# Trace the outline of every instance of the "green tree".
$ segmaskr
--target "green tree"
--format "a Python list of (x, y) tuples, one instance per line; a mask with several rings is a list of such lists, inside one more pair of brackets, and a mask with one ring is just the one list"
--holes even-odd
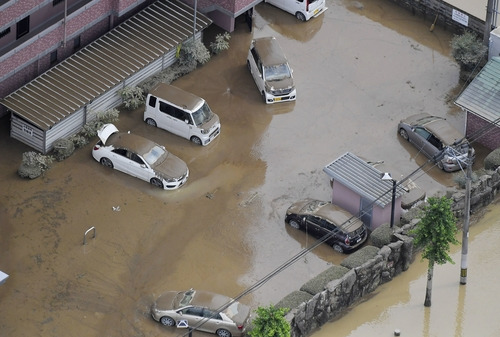
[(248, 335), (251, 337), (289, 337), (291, 328), (288, 322), (284, 316), (289, 310), (285, 308), (277, 308), (272, 305), (268, 307), (258, 307), (256, 311), (257, 317), (253, 320), (252, 324), (252, 328)]
[(432, 283), (434, 264), (442, 265), (447, 262), (454, 263), (449, 254), (450, 244), (458, 244), (456, 237), (457, 230), (456, 223), (456, 219), (451, 209), (452, 202), (449, 198), (443, 197), (439, 198), (435, 197), (430, 197), (427, 204), (423, 210), (424, 215), (420, 221), (412, 232), (415, 236), (415, 245), (423, 247), (422, 259), (428, 259), (428, 272), (426, 292), (424, 306), (428, 307), (431, 306)]

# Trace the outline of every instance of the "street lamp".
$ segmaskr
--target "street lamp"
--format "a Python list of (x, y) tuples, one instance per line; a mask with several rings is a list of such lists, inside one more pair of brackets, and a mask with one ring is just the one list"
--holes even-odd
[(392, 189), (392, 195), (391, 210), (391, 214), (390, 227), (392, 228), (394, 224), (395, 203), (397, 181), (393, 179), (390, 173), (386, 172), (381, 174), (381, 179), (385, 181), (392, 181), (393, 186)]

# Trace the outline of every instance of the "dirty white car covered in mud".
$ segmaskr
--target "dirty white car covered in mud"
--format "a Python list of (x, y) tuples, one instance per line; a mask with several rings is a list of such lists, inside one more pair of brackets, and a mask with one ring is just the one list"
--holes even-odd
[(176, 189), (182, 186), (187, 180), (189, 175), (189, 171), (186, 163), (176, 156), (166, 150), (164, 146), (159, 145), (147, 139), (135, 134), (121, 132), (112, 124), (105, 124), (98, 131), (98, 135), (100, 140), (94, 147), (92, 151), (92, 157), (103, 165), (120, 171), (148, 182), (155, 186), (169, 190)]

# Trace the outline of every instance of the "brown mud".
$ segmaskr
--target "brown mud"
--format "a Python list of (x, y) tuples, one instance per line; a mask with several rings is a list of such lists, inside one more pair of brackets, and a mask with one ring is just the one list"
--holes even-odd
[[(427, 160), (396, 135), (396, 125), (402, 117), (421, 111), (448, 117), (460, 130), (464, 126), (462, 113), (453, 106), (450, 96), (460, 87), (458, 67), (449, 56), (450, 33), (438, 28), (429, 33), (430, 23), (386, 1), (369, 1), (361, 9), (352, 2), (334, 1), (323, 15), (306, 23), (297, 22), (294, 17), (264, 3), (258, 5), (255, 12), (253, 33), (249, 33), (245, 22), (239, 21), (230, 41), (231, 48), (173, 84), (203, 97), (220, 117), (222, 126), (220, 137), (207, 147), (199, 147), (164, 131), (150, 127), (142, 121), (142, 109), (122, 112), (117, 127), (151, 138), (185, 161), (191, 171), (187, 184), (177, 191), (161, 191), (139, 180), (101, 166), (90, 156), (93, 142), (63, 161), (57, 163), (41, 177), (32, 181), (19, 178), (16, 173), (23, 153), (31, 149), (9, 137), (9, 119), (1, 118), (0, 159), (0, 269), (11, 277), (0, 287), (0, 336), (172, 336), (185, 332), (163, 327), (150, 318), (149, 307), (156, 296), (167, 290), (199, 288), (235, 297), (313, 242), (304, 233), (288, 229), (283, 222), (285, 210), (291, 202), (306, 197), (328, 200), (330, 196), (329, 180), (321, 168), (348, 150), (369, 160), (382, 160), (407, 175)], [(265, 106), (245, 65), (251, 37), (276, 35), (293, 68), (299, 98), (296, 102)], [(340, 263), (344, 257), (327, 246), (321, 246), (240, 300), (254, 307), (276, 302), (330, 265)], [(454, 184), (451, 175), (429, 166), (412, 180), (431, 194)], [(87, 237), (88, 245), (83, 245), (84, 232), (95, 226), (96, 238)]]

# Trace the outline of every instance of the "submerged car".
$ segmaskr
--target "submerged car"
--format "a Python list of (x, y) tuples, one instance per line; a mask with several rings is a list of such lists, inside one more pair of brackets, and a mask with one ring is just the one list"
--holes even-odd
[(161, 295), (151, 307), (151, 314), (153, 319), (166, 326), (188, 327), (196, 330), (213, 333), (220, 337), (238, 337), (243, 335), (245, 331), (247, 321), (250, 314), (250, 308), (226, 296), (206, 291), (196, 290), (191, 289), (187, 291), (169, 291)]
[(342, 208), (329, 202), (312, 199), (304, 199), (293, 204), (289, 207), (286, 213), (285, 221), (293, 228), (304, 230), (308, 233), (318, 238), (322, 238), (326, 235), (331, 235), (325, 242), (331, 246), (336, 251), (342, 253), (352, 252), (358, 248), (366, 241), (368, 234), (367, 229), (363, 222)]
[[(398, 126), (398, 132), (401, 137), (411, 143), (421, 152), (426, 156), (431, 159), (438, 157), (437, 166), (441, 169), (447, 172), (451, 172), (459, 170), (466, 167), (469, 145), (463, 134), (450, 125), (444, 118), (433, 116), (427, 113), (420, 113), (401, 120)], [(475, 152), (472, 147), (472, 160), (474, 160)], [(442, 158), (438, 158), (441, 153), (443, 154)]]
[(94, 147), (92, 151), (92, 157), (103, 165), (120, 171), (148, 182), (163, 189), (172, 190), (181, 187), (187, 180), (189, 175), (189, 171), (186, 163), (176, 156), (166, 150), (164, 146), (159, 145), (147, 139), (135, 134), (119, 132), (115, 125), (111, 124), (105, 124), (97, 132), (100, 140)]
[(301, 21), (307, 21), (313, 17), (317, 17), (328, 9), (326, 6), (326, 0), (264, 0), (264, 2), (269, 3), (293, 15)]

